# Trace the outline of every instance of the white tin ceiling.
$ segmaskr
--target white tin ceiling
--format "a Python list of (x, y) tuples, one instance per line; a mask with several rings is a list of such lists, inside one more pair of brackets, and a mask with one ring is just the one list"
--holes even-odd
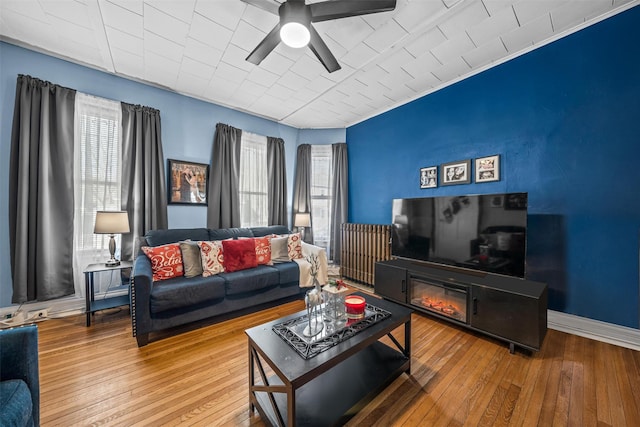
[(588, 26), (638, 4), (640, 0), (398, 0), (395, 11), (314, 24), (342, 67), (338, 72), (328, 73), (308, 48), (292, 49), (281, 44), (257, 67), (244, 59), (277, 22), (278, 17), (238, 0), (0, 0), (0, 39), (114, 74), (168, 89), (186, 95), (256, 115), (299, 128), (340, 128), (349, 126), (432, 92)]

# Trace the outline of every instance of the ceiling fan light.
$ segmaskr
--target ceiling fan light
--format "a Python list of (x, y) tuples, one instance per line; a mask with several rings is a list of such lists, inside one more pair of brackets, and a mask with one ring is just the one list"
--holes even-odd
[(305, 0), (288, 0), (281, 4), (279, 8), (280, 24), (280, 35), (281, 41), (291, 48), (302, 48), (308, 45), (310, 40), (311, 13), (309, 7), (305, 4)]
[(293, 48), (301, 48), (307, 46), (310, 40), (310, 33), (308, 28), (304, 25), (300, 23), (296, 22), (289, 22), (281, 26), (280, 35), (282, 42), (289, 46)]

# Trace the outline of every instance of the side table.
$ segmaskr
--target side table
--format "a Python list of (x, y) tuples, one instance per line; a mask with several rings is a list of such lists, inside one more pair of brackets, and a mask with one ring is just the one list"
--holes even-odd
[(94, 273), (109, 271), (120, 271), (128, 268), (132, 268), (133, 263), (130, 261), (121, 261), (120, 265), (109, 267), (102, 263), (96, 263), (88, 265), (84, 270), (85, 278), (86, 321), (86, 325), (88, 328), (91, 324), (91, 316), (93, 312), (106, 309), (118, 307), (123, 305), (127, 305), (130, 303), (129, 294), (109, 298), (105, 298), (100, 300), (95, 300), (94, 291)]

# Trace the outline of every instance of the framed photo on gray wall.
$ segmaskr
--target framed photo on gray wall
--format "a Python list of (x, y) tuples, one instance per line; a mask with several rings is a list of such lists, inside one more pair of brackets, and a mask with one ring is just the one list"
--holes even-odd
[(484, 157), (475, 159), (475, 182), (480, 183), (496, 181), (500, 180), (500, 155), (494, 155), (492, 156)]
[(460, 161), (445, 163), (440, 166), (441, 185), (446, 185), (467, 184), (471, 182), (471, 160)]
[(425, 167), (420, 169), (420, 189), (434, 188), (438, 187), (437, 186), (437, 166), (430, 167)]

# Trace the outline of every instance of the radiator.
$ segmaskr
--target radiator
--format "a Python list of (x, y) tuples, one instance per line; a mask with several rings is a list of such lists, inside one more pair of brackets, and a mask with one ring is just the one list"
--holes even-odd
[(340, 272), (341, 276), (373, 286), (374, 280), (375, 263), (379, 261), (388, 260), (391, 258), (390, 251), (390, 225), (357, 224), (351, 223), (343, 223), (341, 231), (341, 258)]

